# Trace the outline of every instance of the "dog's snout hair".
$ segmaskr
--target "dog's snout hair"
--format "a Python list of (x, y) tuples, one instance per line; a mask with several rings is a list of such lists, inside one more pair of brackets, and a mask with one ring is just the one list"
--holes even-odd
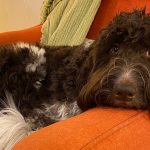
[[(96, 106), (97, 105), (109, 105), (122, 107), (133, 108), (145, 108), (146, 106), (146, 100), (149, 99), (148, 94), (148, 84), (150, 76), (149, 71), (149, 69), (144, 65), (139, 63), (135, 63), (124, 59), (122, 58), (115, 58), (108, 63), (108, 64), (92, 73), (91, 77), (88, 83), (83, 88), (80, 93), (82, 98), (81, 102), (80, 99), (78, 102), (82, 107), (82, 104), (80, 103), (84, 101), (83, 108)], [(123, 97), (122, 95), (119, 99), (115, 97), (117, 93), (121, 93), (126, 96)]]
[[(90, 79), (86, 86), (82, 89), (80, 94), (81, 94), (82, 99), (80, 103), (78, 104), (82, 106), (81, 102), (84, 101), (83, 108), (89, 107), (93, 107), (95, 105), (108, 105), (120, 107), (133, 108), (144, 108), (149, 107), (149, 99), (150, 101), (149, 93), (150, 71), (149, 65), (144, 63), (142, 58), (141, 57), (141, 56), (136, 57), (136, 52), (135, 54), (135, 60), (129, 53), (128, 58), (123, 58), (125, 57), (121, 55), (110, 59), (108, 63), (102, 66), (92, 74)], [(86, 103), (87, 101), (87, 106), (85, 105)]]

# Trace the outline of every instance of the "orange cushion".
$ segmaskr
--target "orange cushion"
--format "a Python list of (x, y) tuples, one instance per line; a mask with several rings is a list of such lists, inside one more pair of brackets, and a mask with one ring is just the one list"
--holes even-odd
[(144, 8), (146, 6), (147, 13), (148, 12), (150, 12), (150, 0), (102, 0), (102, 2), (95, 18), (89, 32), (87, 36), (89, 38), (95, 39), (98, 35), (100, 30), (105, 26), (106, 26), (111, 19), (117, 14), (122, 11), (132, 11), (134, 7), (135, 8)]
[(63, 121), (59, 122), (35, 132), (28, 137), (24, 139), (15, 146), (13, 150), (72, 150), (80, 150), (78, 149), (87, 150), (91, 149), (98, 150), (112, 150), (117, 149), (123, 150), (134, 149), (138, 150), (145, 149), (150, 149), (150, 119), (147, 114), (147, 113), (143, 111), (125, 110), (117, 109), (95, 108), (76, 116), (71, 118)]
[(0, 33), (0, 44), (5, 44), (18, 42), (22, 41), (32, 43), (38, 43), (40, 42), (41, 34), (41, 29), (42, 25), (37, 25), (37, 26), (30, 28), (22, 30), (17, 31), (13, 31), (9, 32)]

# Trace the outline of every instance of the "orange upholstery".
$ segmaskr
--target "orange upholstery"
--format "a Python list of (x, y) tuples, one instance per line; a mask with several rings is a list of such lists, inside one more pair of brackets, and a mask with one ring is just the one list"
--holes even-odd
[[(150, 149), (150, 119), (148, 113), (145, 111), (141, 111), (127, 110), (108, 108), (110, 109), (102, 108), (94, 108), (82, 114), (60, 122), (49, 126), (38, 131), (32, 134), (18, 143), (14, 148), (14, 150), (76, 150), (80, 150), (78, 149), (87, 150), (91, 149), (98, 150), (146, 150)], [(98, 35), (99, 31), (102, 27), (106, 26), (109, 21), (118, 13), (123, 10), (124, 11), (132, 10), (134, 8), (139, 7), (141, 8), (145, 6), (147, 7), (147, 11), (150, 12), (150, 0), (102, 0), (102, 3), (100, 7), (93, 23), (87, 37), (95, 39)], [(10, 32), (0, 34), (0, 44), (22, 41), (34, 43), (40, 41), (41, 34), (40, 29), (41, 29), (41, 25), (25, 30)]]
[(42, 25), (37, 25), (37, 26), (22, 30), (18, 31), (14, 31), (8, 32), (0, 33), (0, 44), (5, 44), (12, 43), (21, 42), (19, 41), (34, 43), (38, 43), (40, 42), (41, 34), (41, 30), (40, 32)]
[(99, 31), (105, 26), (106, 26), (111, 19), (117, 14), (122, 11), (130, 11), (134, 9), (135, 8), (144, 8), (146, 6), (147, 13), (148, 12), (150, 12), (150, 1), (148, 0), (102, 0), (102, 2), (96, 16), (94, 21), (89, 32), (87, 36), (89, 38), (95, 39), (98, 35)]
[(99, 108), (94, 108), (82, 114), (69, 119), (57, 123), (42, 129), (38, 131), (33, 133), (28, 137), (24, 139), (19, 143), (15, 146), (14, 150), (82, 150), (114, 150), (146, 150), (150, 149), (150, 119), (146, 112), (138, 111), (126, 110)]

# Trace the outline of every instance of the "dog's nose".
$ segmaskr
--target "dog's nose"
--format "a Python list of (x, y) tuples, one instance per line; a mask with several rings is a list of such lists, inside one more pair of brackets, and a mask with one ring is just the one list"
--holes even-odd
[(130, 85), (117, 84), (114, 88), (114, 96), (116, 100), (123, 101), (132, 101), (135, 96), (136, 92), (136, 90), (134, 86)]

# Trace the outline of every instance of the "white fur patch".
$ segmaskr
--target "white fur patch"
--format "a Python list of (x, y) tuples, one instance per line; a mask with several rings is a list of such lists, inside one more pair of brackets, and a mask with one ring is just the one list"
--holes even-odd
[(27, 65), (26, 70), (26, 72), (35, 72), (37, 67), (45, 63), (46, 61), (46, 59), (44, 55), (45, 54), (45, 50), (42, 48), (39, 49), (39, 48), (35, 46), (31, 46), (31, 50), (30, 48), (31, 53), (33, 53), (34, 54), (36, 58), (35, 61)]
[(131, 71), (130, 70), (126, 71), (123, 75), (122, 74), (123, 78), (131, 78)]
[(121, 80), (131, 80), (132, 78), (132, 73), (130, 72), (133, 72), (129, 69), (128, 69), (124, 71), (123, 72), (119, 78), (118, 80), (120, 81)]
[(58, 121), (66, 119), (81, 113), (81, 109), (78, 106), (76, 101), (71, 103), (61, 102), (56, 102), (56, 103), (52, 105), (46, 104), (44, 104), (45, 110), (44, 109), (45, 114), (47, 113), (50, 118), (56, 121)]
[(17, 47), (24, 48), (29, 48), (31, 46), (27, 43), (20, 42), (16, 44)]
[(86, 39), (84, 43), (84, 47), (87, 48), (91, 47), (89, 46), (95, 41), (91, 39), (90, 39)]
[(13, 101), (13, 99), (10, 93), (6, 92), (7, 105), (6, 103), (4, 103), (5, 107), (5, 109), (0, 110), (0, 149), (3, 150), (11, 150), (15, 144), (29, 134), (31, 130), (29, 126), (25, 121), (23, 117), (17, 109)]
[(23, 48), (28, 48), (32, 58), (33, 57), (35, 58), (33, 62), (29, 63), (26, 67), (26, 72), (35, 72), (38, 66), (39, 66), (45, 63), (46, 61), (46, 59), (44, 55), (45, 55), (45, 50), (44, 48), (40, 48), (34, 45), (31, 45), (27, 43), (20, 42), (16, 44), (16, 47)]
[(66, 119), (79, 114), (82, 112), (80, 108), (78, 106), (76, 102), (67, 102), (55, 101), (54, 104), (51, 104), (45, 103), (41, 105), (41, 108), (37, 108), (33, 109), (33, 114), (27, 118), (26, 117), (26, 122), (28, 122), (28, 123), (33, 130), (37, 130), (45, 126), (46, 125), (48, 125), (48, 121), (45, 125), (44, 120), (47, 119), (45, 120), (49, 121), (49, 125), (51, 124), (51, 120), (53, 122), (55, 122)]
[(27, 72), (35, 72), (38, 65), (36, 64), (29, 64), (28, 66), (27, 64), (26, 71)]

